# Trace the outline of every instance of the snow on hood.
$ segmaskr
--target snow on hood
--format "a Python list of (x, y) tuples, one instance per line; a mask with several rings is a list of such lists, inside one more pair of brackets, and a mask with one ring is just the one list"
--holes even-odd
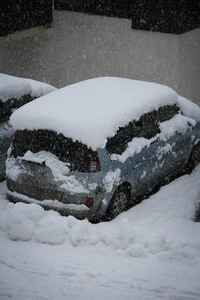
[(24, 78), (21, 78), (4, 74), (0, 73), (0, 100), (4, 102), (8, 101), (7, 100), (12, 98), (19, 99), (23, 96), (29, 94), (33, 97), (37, 98), (56, 90), (56, 88), (48, 84), (33, 80)]
[(74, 141), (77, 140), (94, 149), (104, 147), (108, 138), (114, 135), (120, 126), (124, 126), (133, 119), (137, 119), (143, 114), (168, 104), (172, 105), (178, 102), (178, 97), (177, 93), (168, 87), (159, 84), (122, 78), (110, 77), (102, 77), (88, 80), (62, 88), (48, 95), (46, 95), (27, 104), (16, 111), (11, 117), (11, 123), (14, 128), (20, 130), (27, 129), (31, 130), (38, 129), (44, 129), (56, 131), (67, 137), (71, 137)]

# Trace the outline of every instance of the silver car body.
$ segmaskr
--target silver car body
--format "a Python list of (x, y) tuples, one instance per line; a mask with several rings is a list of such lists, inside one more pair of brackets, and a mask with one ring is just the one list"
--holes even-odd
[[(86, 81), (79, 84), (66, 87), (34, 101), (24, 106), (13, 114), (11, 120), (16, 130), (16, 134), (9, 152), (9, 156), (7, 160), (7, 175), (8, 199), (15, 202), (37, 203), (47, 209), (54, 209), (65, 215), (72, 215), (80, 219), (101, 220), (109, 210), (117, 192), (121, 189), (126, 189), (129, 207), (172, 178), (181, 174), (193, 157), (200, 139), (200, 109), (188, 100), (180, 99), (176, 93), (169, 88), (154, 84), (124, 79), (110, 78), (99, 78)], [(75, 167), (77, 160), (82, 167)]]
[[(37, 203), (48, 209), (54, 209), (65, 215), (72, 215), (80, 219), (87, 218), (90, 220), (100, 220), (105, 214), (109, 204), (116, 190), (122, 185), (126, 185), (130, 187), (131, 195), (130, 205), (138, 201), (138, 198), (154, 187), (162, 185), (165, 179), (180, 172), (186, 164), (193, 148), (200, 138), (200, 124), (198, 123), (192, 130), (188, 129), (184, 135), (176, 134), (166, 142), (157, 140), (148, 147), (144, 147), (141, 152), (127, 158), (125, 162), (115, 161), (111, 160), (110, 156), (105, 149), (98, 149), (98, 153), (101, 166), (101, 171), (94, 173), (71, 172), (65, 176), (64, 180), (57, 180), (53, 174), (51, 169), (45, 165), (45, 162), (38, 163), (24, 159), (20, 157), (15, 158), (11, 156), (7, 160), (8, 192), (8, 198), (15, 202), (22, 201), (26, 203)], [(93, 202), (91, 207), (86, 206), (88, 198), (92, 198)], [(75, 187), (67, 188), (70, 184), (74, 185), (74, 181), (80, 189), (78, 192)]]

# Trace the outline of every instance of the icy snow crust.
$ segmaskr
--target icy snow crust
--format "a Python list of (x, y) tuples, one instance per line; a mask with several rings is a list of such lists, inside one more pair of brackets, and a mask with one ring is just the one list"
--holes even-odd
[(55, 131), (73, 139), (81, 142), (94, 149), (101, 148), (105, 146), (108, 137), (113, 136), (120, 126), (125, 126), (130, 120), (137, 119), (143, 114), (158, 108), (162, 105), (173, 104), (178, 103), (178, 96), (175, 91), (165, 86), (158, 84), (133, 80), (129, 79), (109, 77), (103, 77), (88, 80), (65, 87), (25, 105), (16, 111), (11, 118), (11, 124), (16, 129), (28, 129), (32, 130), (37, 129), (46, 129)]
[(4, 102), (8, 101), (7, 100), (12, 98), (19, 99), (23, 96), (29, 94), (33, 97), (37, 98), (44, 95), (56, 90), (57, 89), (48, 84), (33, 80), (24, 78), (21, 78), (0, 73), (0, 100)]

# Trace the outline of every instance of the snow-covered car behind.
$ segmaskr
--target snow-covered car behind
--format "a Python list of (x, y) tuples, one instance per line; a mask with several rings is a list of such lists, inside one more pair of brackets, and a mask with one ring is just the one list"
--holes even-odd
[(0, 182), (5, 178), (5, 163), (7, 156), (7, 151), (10, 145), (14, 131), (9, 122), (10, 116), (14, 110), (38, 97), (42, 96), (57, 89), (47, 84), (29, 79), (21, 78), (8, 75), (0, 73)]
[(80, 219), (99, 220), (103, 218), (111, 219), (135, 203), (171, 178), (185, 172), (189, 172), (197, 163), (200, 150), (200, 108), (195, 104), (177, 95), (175, 91), (165, 86), (153, 83), (120, 78), (105, 77), (88, 80), (68, 86), (33, 101), (17, 110), (11, 117), (11, 123), (16, 131), (9, 152), (9, 156), (7, 160), (7, 198), (14, 202), (37, 203), (48, 209), (54, 209), (65, 215), (72, 215)]

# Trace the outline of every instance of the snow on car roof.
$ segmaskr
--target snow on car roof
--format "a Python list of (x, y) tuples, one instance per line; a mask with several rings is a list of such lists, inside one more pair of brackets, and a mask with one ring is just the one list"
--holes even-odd
[(48, 84), (41, 82), (29, 79), (12, 76), (6, 74), (0, 73), (0, 99), (2, 102), (6, 102), (7, 100), (12, 98), (19, 99), (23, 96), (29, 94), (33, 97), (39, 97), (56, 90), (56, 88)]
[(31, 130), (44, 129), (57, 131), (67, 137), (71, 137), (75, 141), (77, 140), (94, 149), (101, 148), (105, 146), (107, 139), (115, 134), (119, 127), (128, 124), (131, 120), (139, 118), (143, 113), (147, 113), (164, 105), (172, 105), (178, 102), (178, 94), (170, 88), (159, 84), (129, 79), (112, 77), (100, 77), (67, 86), (33, 101), (25, 105), (13, 113), (11, 117), (11, 123), (14, 128), (20, 130), (27, 129)]

